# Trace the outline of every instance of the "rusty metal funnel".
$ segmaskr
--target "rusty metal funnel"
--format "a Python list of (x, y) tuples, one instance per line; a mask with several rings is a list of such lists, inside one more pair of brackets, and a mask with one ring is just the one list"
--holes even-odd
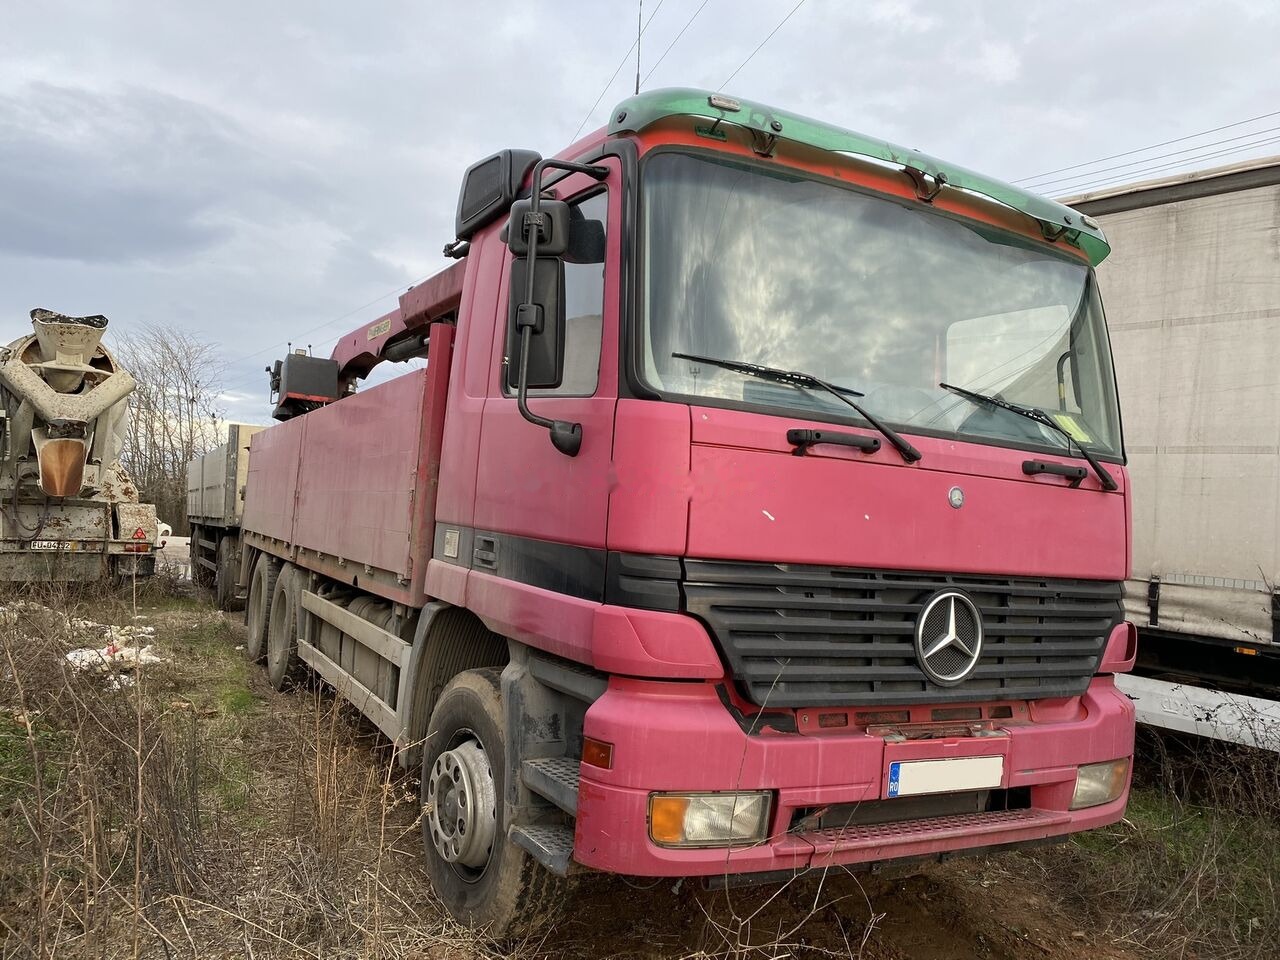
[(89, 448), (87, 440), (83, 437), (62, 437), (50, 438), (45, 430), (39, 429), (33, 431), (33, 442), (35, 447), (39, 471), (39, 486), (47, 496), (64, 498), (78, 496), (84, 485), (84, 474)]

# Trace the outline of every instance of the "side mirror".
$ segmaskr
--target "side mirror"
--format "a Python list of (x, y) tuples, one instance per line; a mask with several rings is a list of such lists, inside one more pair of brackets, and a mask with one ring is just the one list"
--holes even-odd
[(507, 241), (510, 251), (518, 257), (528, 256), (531, 236), (537, 230), (536, 246), (538, 257), (557, 257), (563, 255), (568, 247), (570, 231), (570, 207), (563, 201), (544, 199), (539, 203), (537, 212), (533, 212), (531, 200), (526, 199), (513, 203), (507, 229)]
[[(533, 297), (531, 302), (525, 302), (531, 261), (526, 257), (518, 257), (511, 263), (509, 309), (505, 355), (509, 358), (507, 385), (511, 390), (519, 390), (521, 370), (525, 372), (525, 386), (529, 388), (554, 388), (560, 386), (563, 379), (565, 314), (564, 298), (565, 282), (564, 262), (558, 257), (539, 257), (532, 262), (533, 278)], [(523, 363), (522, 353), (527, 347), (528, 361)], [(527, 325), (531, 329), (526, 341), (523, 331)]]
[[(581, 451), (582, 424), (539, 416), (528, 408), (527, 391), (530, 386), (558, 386), (562, 381), (564, 354), (564, 256), (570, 241), (570, 208), (562, 201), (541, 198), (543, 172), (549, 168), (587, 174), (599, 180), (608, 176), (608, 168), (552, 159), (538, 161), (533, 168), (529, 199), (513, 205), (507, 229), (507, 244), (517, 258), (512, 262), (507, 348), (508, 382), (516, 388), (518, 410), (526, 421), (548, 429), (554, 448), (571, 458)], [(515, 363), (515, 379), (510, 374), (510, 364)]]

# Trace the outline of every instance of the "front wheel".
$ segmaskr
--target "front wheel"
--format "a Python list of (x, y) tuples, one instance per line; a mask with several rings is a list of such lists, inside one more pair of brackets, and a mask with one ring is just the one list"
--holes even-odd
[(529, 935), (552, 921), (564, 899), (564, 884), (508, 839), (501, 804), (506, 776), (506, 749), (498, 669), (461, 672), (444, 690), (432, 714), (423, 753), (421, 789), (426, 867), (435, 891), (455, 919), (496, 939)]

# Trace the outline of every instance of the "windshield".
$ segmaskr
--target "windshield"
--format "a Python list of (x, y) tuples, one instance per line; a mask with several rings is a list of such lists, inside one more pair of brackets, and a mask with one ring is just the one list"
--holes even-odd
[(866, 394), (860, 403), (870, 413), (909, 432), (1066, 450), (1066, 438), (1048, 426), (939, 387), (940, 381), (1046, 412), (1076, 439), (1104, 455), (1119, 456), (1121, 445), (1114, 382), (1101, 308), (1088, 265), (996, 228), (944, 216), (916, 203), (906, 204), (772, 169), (664, 152), (647, 160), (644, 200), (646, 306), (642, 340), (642, 373), (651, 386), (665, 393), (771, 407), (817, 419), (851, 419), (849, 408), (830, 395), (672, 356), (675, 352), (797, 370)]

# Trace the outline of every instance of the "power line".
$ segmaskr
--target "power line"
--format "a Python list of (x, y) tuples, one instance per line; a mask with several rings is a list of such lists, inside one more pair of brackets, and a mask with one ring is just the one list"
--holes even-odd
[(641, 82), (645, 84), (661, 64), (671, 50), (677, 43), (707, 5), (710, 0), (704, 0), (694, 13), (688, 20), (645, 76)]
[(1280, 116), (1280, 110), (1180, 137), (1143, 147), (1092, 160), (1071, 165), (1014, 181), (1017, 184), (1023, 184), (1056, 174), (1140, 153), (1214, 133), (1272, 117)]
[(1077, 192), (1115, 184), (1135, 182), (1146, 175), (1185, 166), (1190, 163), (1228, 156), (1246, 151), (1258, 146), (1280, 143), (1280, 135), (1259, 141), (1209, 153), (1199, 156), (1183, 158), (1172, 162), (1106, 178), (1096, 181), (1073, 185), (1067, 189)]
[(804, 4), (806, 0), (800, 0), (795, 6), (760, 43), (752, 52), (716, 90), (721, 91), (737, 75)]
[(1093, 178), (1108, 172), (1151, 163), (1179, 155), (1207, 149), (1220, 145), (1280, 131), (1280, 126), (1276, 126), (1194, 146), (1121, 164), (1096, 169), (1029, 185), (1031, 189), (1039, 191), (1047, 187), (1078, 180)]
[[(374, 305), (390, 296), (400, 293), (407, 286), (402, 284), (364, 304), (330, 320), (295, 335), (299, 337), (304, 337), (348, 318)], [(277, 349), (281, 346), (293, 341), (282, 341), (247, 355), (234, 359), (228, 362), (235, 364), (247, 361)], [(410, 283), (407, 287), (413, 287), (427, 280), (432, 275), (428, 275)]]
[(635, 50), (641, 38), (660, 10), (666, 0), (659, 0), (657, 6), (643, 26), (613, 73), (588, 111), (570, 141), (576, 141), (579, 135), (591, 117), (610, 87), (630, 58), (631, 53)]

